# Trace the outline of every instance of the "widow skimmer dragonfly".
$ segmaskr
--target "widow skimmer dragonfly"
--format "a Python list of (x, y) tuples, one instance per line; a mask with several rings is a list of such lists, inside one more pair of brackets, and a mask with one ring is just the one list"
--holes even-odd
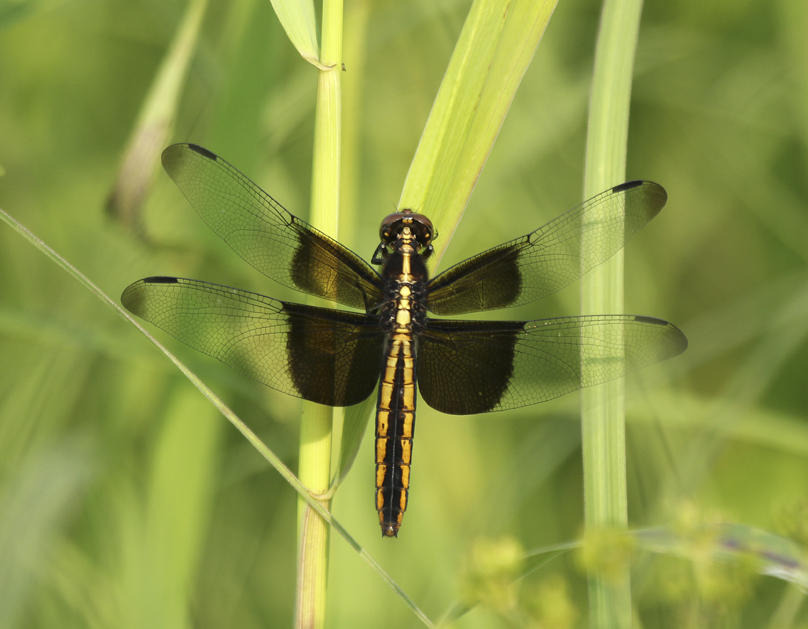
[(162, 165), (204, 221), (248, 263), (282, 285), (365, 312), (359, 313), (286, 302), (239, 289), (176, 277), (149, 277), (133, 283), (121, 295), (125, 308), (194, 348), (283, 393), (328, 406), (350, 406), (367, 399), (379, 383), (376, 423), (376, 504), (383, 536), (397, 536), (408, 499), (417, 389), (428, 405), (444, 413), (461, 415), (513, 409), (546, 401), (581, 388), (595, 385), (684, 352), (688, 343), (681, 331), (666, 321), (646, 316), (594, 315), (527, 321), (477, 321), (429, 318), (426, 314), (456, 315), (524, 304), (556, 292), (613, 255), (665, 206), (667, 194), (659, 184), (631, 180), (601, 193), (535, 231), (470, 258), (429, 279), (426, 267), (436, 233), (429, 218), (406, 209), (384, 218), (372, 264), (381, 265), (380, 272), (350, 250), (292, 214), (232, 166), (208, 150), (192, 144), (174, 144), (162, 153)]

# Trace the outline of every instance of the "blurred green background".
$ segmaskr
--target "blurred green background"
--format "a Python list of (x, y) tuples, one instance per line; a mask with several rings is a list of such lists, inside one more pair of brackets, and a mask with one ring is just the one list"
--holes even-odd
[[(682, 328), (691, 342), (686, 355), (627, 381), (629, 518), (632, 527), (699, 521), (741, 522), (806, 541), (804, 512), (808, 487), (808, 275), (808, 4), (803, 0), (647, 0), (636, 61), (627, 176), (661, 182), (671, 196), (667, 208), (626, 248), (626, 312), (666, 318)], [(296, 494), (140, 333), (5, 225), (0, 226), (0, 627), (285, 627), (292, 623)], [(128, 137), (186, 4), (175, 0), (5, 0), (0, 15), (0, 204), (117, 300), (128, 283), (150, 274), (192, 277), (294, 300), (303, 299), (259, 275), (210, 232), (161, 170), (143, 211), (144, 239), (106, 216), (104, 209)], [(381, 540), (373, 500), (372, 439), (366, 438), (351, 474), (334, 499), (333, 513), (427, 614), (436, 619), (468, 591), (481, 546), (506, 538), (526, 551), (577, 539), (582, 531), (582, 482), (577, 393), (535, 408), (468, 418), (444, 416), (420, 404), (409, 510), (398, 540)], [(194, 141), (224, 157), (299, 216), (308, 214), (316, 71), (295, 53), (266, 0), (211, 0), (171, 141)], [(470, 2), (455, 0), (366, 0), (346, 3), (344, 217), (339, 239), (368, 259), (377, 243), (378, 223), (394, 206)], [(581, 200), (587, 100), (600, 3), (593, 0), (561, 0), (441, 267), (539, 227)], [(808, 627), (801, 594), (784, 582), (738, 570), (639, 553), (633, 574), (634, 601), (641, 627)], [(516, 607), (479, 606), (457, 624), (463, 627), (578, 627), (586, 621), (586, 580), (571, 553), (547, 562), (521, 582)], [(300, 402), (269, 390), (157, 333), (294, 470)], [(341, 538), (332, 538), (328, 619), (331, 627), (417, 627), (420, 623)], [(578, 312), (578, 284), (543, 302), (490, 315), (497, 318), (540, 318)]]

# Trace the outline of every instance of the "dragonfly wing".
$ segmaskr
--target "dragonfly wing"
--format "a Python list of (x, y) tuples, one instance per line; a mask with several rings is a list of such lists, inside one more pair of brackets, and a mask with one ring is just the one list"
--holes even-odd
[(453, 315), (509, 307), (531, 302), (551, 294), (572, 283), (588, 271), (608, 259), (623, 247), (625, 243), (658, 213), (666, 203), (667, 194), (660, 185), (646, 181), (632, 181), (614, 187), (588, 200), (533, 232), (461, 262), (432, 279), (427, 286), (427, 308), (437, 315)]
[(214, 232), (229, 244), (238, 255), (262, 273), (283, 285), (348, 306), (369, 311), (376, 307), (382, 299), (383, 282), (375, 269), (350, 250), (287, 211), (267, 193), (224, 160), (204, 148), (189, 144), (175, 144), (162, 153), (163, 166), (193, 207)]
[(417, 372), (420, 392), (428, 405), (444, 413), (461, 415), (518, 408), (550, 400), (570, 392), (618, 378), (649, 365), (681, 354), (687, 348), (687, 339), (681, 331), (668, 322), (650, 317), (627, 315), (596, 315), (520, 322), (429, 320), (426, 329), (419, 337)]
[(192, 347), (221, 361), (239, 372), (283, 393), (330, 406), (348, 406), (361, 402), (371, 394), (377, 383), (381, 368), (384, 338), (376, 316), (284, 302), (246, 291), (194, 280), (169, 277), (151, 277), (134, 282), (122, 294), (122, 303), (131, 312)]

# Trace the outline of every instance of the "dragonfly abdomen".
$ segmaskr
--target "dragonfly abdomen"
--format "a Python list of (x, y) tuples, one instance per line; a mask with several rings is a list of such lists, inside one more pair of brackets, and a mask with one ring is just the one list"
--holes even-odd
[(398, 332), (392, 335), (388, 342), (384, 367), (380, 382), (377, 411), (376, 432), (376, 505), (383, 536), (396, 537), (407, 506), (415, 417), (416, 395), (415, 359), (411, 334)]

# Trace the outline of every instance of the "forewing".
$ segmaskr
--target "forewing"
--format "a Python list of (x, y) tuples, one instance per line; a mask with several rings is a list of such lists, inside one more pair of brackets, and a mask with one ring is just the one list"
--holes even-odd
[(373, 316), (283, 302), (250, 292), (194, 280), (168, 277), (152, 277), (135, 282), (124, 291), (121, 301), (128, 310), (192, 347), (221, 361), (239, 372), (283, 393), (330, 406), (349, 406), (362, 401), (372, 393), (380, 374), (383, 349), (383, 336), (377, 318)]
[(461, 415), (518, 408), (546, 401), (576, 390), (609, 381), (646, 366), (681, 354), (687, 348), (687, 340), (681, 331), (666, 321), (649, 317), (626, 315), (600, 315), (519, 322), (429, 320), (425, 331), (420, 335), (417, 359), (417, 375), (420, 392), (428, 405), (444, 413)]
[(536, 231), (461, 262), (431, 280), (427, 289), (427, 308), (438, 315), (454, 315), (514, 306), (534, 301), (560, 290), (609, 258), (622, 248), (627, 241), (658, 213), (666, 203), (667, 194), (660, 185), (646, 181), (632, 181), (617, 186), (592, 198), (562, 215)]
[(351, 307), (371, 310), (379, 304), (382, 294), (382, 282), (377, 272), (358, 255), (290, 213), (259, 187), (225, 161), (206, 149), (190, 144), (175, 144), (162, 153), (163, 166), (193, 207), (212, 230), (228, 243), (238, 255), (262, 273), (283, 285)]

